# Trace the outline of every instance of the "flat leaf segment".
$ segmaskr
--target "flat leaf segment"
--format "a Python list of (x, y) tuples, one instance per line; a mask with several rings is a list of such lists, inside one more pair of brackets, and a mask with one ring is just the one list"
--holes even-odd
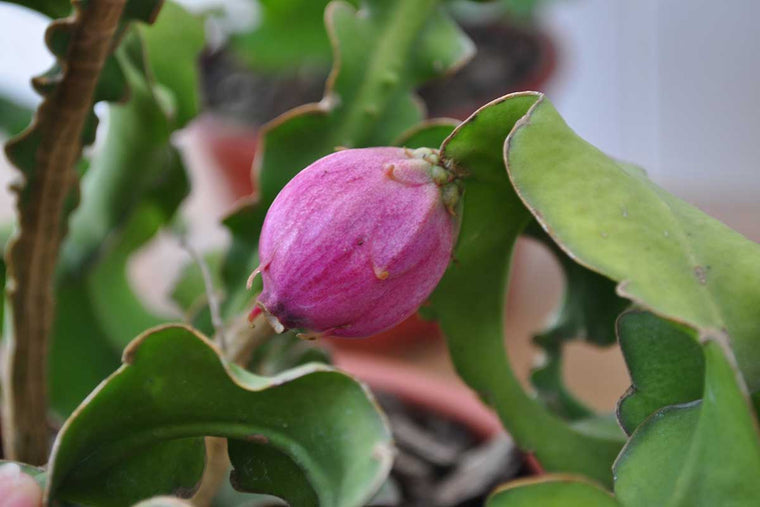
[(151, 331), (136, 339), (124, 352), (125, 365), (110, 377), (74, 412), (62, 429), (53, 448), (46, 499), (56, 499), (100, 505), (122, 505), (158, 494), (190, 495), (203, 469), (203, 449), (197, 437), (218, 436), (229, 438), (229, 452), (234, 467), (233, 484), (244, 490), (278, 495), (298, 505), (347, 506), (364, 505), (379, 486), (390, 468), (392, 453), (391, 435), (370, 394), (353, 379), (324, 365), (310, 364), (270, 378), (256, 376), (223, 361), (213, 345), (185, 326), (166, 326)]

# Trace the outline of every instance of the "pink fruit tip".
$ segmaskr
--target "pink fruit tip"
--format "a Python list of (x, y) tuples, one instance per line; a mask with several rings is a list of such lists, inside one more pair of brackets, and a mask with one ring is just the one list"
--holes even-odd
[(382, 147), (339, 151), (316, 161), (293, 178), (282, 190), (271, 205), (264, 222), (259, 243), (260, 269), (264, 288), (256, 302), (276, 330), (298, 328), (310, 334), (356, 337), (368, 336), (392, 327), (414, 313), (438, 284), (449, 263), (458, 228), (457, 204), (461, 195), (461, 187), (453, 174), (442, 166), (437, 150)]

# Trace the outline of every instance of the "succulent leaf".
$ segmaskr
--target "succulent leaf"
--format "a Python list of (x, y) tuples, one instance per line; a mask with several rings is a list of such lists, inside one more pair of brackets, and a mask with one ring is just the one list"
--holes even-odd
[(629, 435), (648, 417), (659, 410), (671, 405), (685, 404), (701, 398), (704, 384), (704, 357), (693, 330), (658, 317), (648, 312), (630, 311), (621, 315), (617, 322), (618, 338), (632, 381), (632, 386), (618, 402), (617, 415), (621, 426)]
[(641, 507), (654, 505), (706, 507), (716, 505), (749, 506), (755, 504), (760, 496), (760, 433), (757, 419), (746, 392), (746, 387), (735, 366), (731, 351), (721, 337), (709, 337), (703, 346), (705, 361), (705, 380), (702, 401), (667, 407), (653, 414), (636, 429), (615, 464), (615, 491), (620, 501), (627, 507)]
[(595, 484), (580, 476), (547, 475), (543, 477), (526, 479), (514, 481), (503, 486), (491, 495), (486, 503), (486, 507), (530, 507), (534, 506), (551, 507), (620, 507), (621, 505), (612, 495)]
[[(125, 351), (123, 366), (96, 389), (69, 418), (56, 439), (50, 465), (46, 500), (63, 500), (102, 505), (122, 505), (158, 494), (190, 496), (203, 468), (203, 446), (199, 436), (214, 435), (228, 438), (236, 486), (247, 491), (277, 494), (292, 500), (294, 494), (306, 495), (326, 506), (352, 506), (364, 504), (379, 486), (390, 468), (392, 449), (390, 433), (370, 394), (352, 378), (319, 364), (307, 365), (270, 378), (256, 376), (221, 359), (218, 349), (188, 327), (174, 325), (157, 328), (138, 337)], [(299, 474), (300, 484), (311, 489), (298, 493), (292, 489), (293, 474)], [(268, 474), (266, 482), (256, 475), (264, 469)]]
[(760, 320), (756, 317), (760, 302), (760, 261), (760, 246), (652, 183), (640, 168), (614, 160), (584, 141), (571, 130), (548, 101), (541, 101), (510, 135), (505, 154), (510, 178), (520, 197), (552, 239), (579, 263), (617, 282), (617, 293), (661, 317), (685, 324), (701, 335), (726, 334), (736, 354), (738, 363), (751, 392), (760, 390)]
[[(572, 472), (589, 476), (603, 484), (612, 484), (610, 467), (623, 443), (620, 435), (592, 434), (572, 427), (525, 392), (512, 371), (504, 344), (503, 315), (511, 252), (515, 242), (532, 218), (515, 193), (505, 173), (503, 149), (507, 134), (524, 116), (545, 99), (537, 92), (524, 92), (506, 96), (483, 107), (457, 127), (441, 148), (441, 160), (465, 173), (462, 222), (458, 245), (454, 253), (456, 261), (448, 270), (431, 298), (436, 315), (447, 339), (452, 359), (461, 376), (486, 402), (494, 407), (508, 430), (519, 445), (534, 452), (547, 470)], [(498, 220), (499, 227), (492, 226)]]

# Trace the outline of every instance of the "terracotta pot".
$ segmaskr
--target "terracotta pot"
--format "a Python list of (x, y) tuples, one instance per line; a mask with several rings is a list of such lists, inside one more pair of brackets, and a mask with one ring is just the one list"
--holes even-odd
[(255, 191), (252, 175), (252, 168), (258, 142), (258, 133), (255, 127), (234, 122), (210, 113), (197, 120), (193, 126), (196, 130), (194, 138), (201, 144), (200, 148), (206, 152), (207, 158), (214, 166), (215, 171), (219, 173), (233, 199), (237, 200), (250, 195)]
[(340, 338), (329, 338), (323, 339), (333, 347), (340, 350), (367, 352), (390, 355), (394, 355), (402, 351), (406, 354), (411, 354), (442, 340), (442, 334), (437, 323), (423, 320), (416, 313), (396, 326), (390, 329), (367, 338), (360, 339)]

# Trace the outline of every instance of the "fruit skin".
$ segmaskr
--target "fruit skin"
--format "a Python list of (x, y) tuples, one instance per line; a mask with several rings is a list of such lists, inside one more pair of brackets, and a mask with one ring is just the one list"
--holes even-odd
[(32, 477), (23, 473), (17, 463), (5, 463), (0, 466), (0, 507), (42, 507), (42, 489)]
[(364, 337), (388, 329), (414, 313), (436, 286), (449, 263), (458, 228), (451, 188), (460, 189), (452, 173), (440, 167), (437, 152), (429, 149), (412, 150), (387, 147), (343, 150), (324, 157), (303, 170), (285, 186), (270, 207), (263, 226), (259, 243), (260, 265), (264, 288), (257, 301), (277, 332), (292, 327), (316, 334), (348, 337)]

